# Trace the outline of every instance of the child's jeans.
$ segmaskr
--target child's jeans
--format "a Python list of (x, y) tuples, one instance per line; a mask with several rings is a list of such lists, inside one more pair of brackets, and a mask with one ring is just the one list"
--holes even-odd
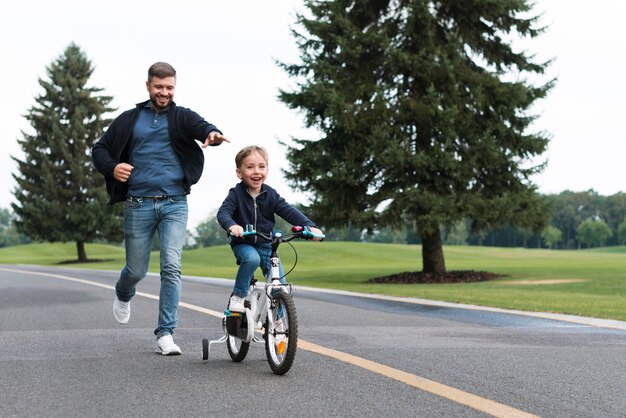
[[(257, 268), (260, 266), (264, 275), (264, 277), (271, 268), (271, 243), (267, 242), (263, 242), (255, 245), (247, 244), (243, 243), (235, 245), (232, 248), (234, 254), (240, 265), (236, 277), (233, 294), (243, 298), (247, 296), (251, 280)], [(283, 276), (282, 264), (279, 263), (280, 280), (284, 285), (286, 282)]]

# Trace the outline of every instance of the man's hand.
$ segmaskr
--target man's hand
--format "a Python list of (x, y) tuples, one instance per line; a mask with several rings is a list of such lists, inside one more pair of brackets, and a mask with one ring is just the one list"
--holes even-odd
[(201, 148), (205, 148), (211, 145), (218, 145), (225, 141), (230, 142), (225, 136), (216, 131), (211, 131), (205, 140)]
[(133, 169), (133, 168), (134, 167), (129, 164), (125, 163), (119, 163), (114, 169), (113, 176), (115, 179), (121, 182), (126, 182), (130, 176)]

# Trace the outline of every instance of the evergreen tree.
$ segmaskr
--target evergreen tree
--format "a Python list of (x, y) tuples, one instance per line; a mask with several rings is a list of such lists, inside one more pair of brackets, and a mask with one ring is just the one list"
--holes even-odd
[(300, 64), (279, 64), (297, 83), (292, 91), (280, 90), (279, 99), (303, 114), (306, 126), (322, 132), (318, 142), (295, 137), (286, 154), (290, 164), (284, 173), (293, 186), (311, 190), (313, 216), (326, 226), (361, 225), (370, 230), (386, 225), (401, 224), (408, 217), (421, 238), (423, 269), (427, 272), (445, 272), (445, 266), (440, 228), (448, 228), (467, 218), (474, 233), (507, 223), (538, 231), (542, 229), (550, 212), (529, 178), (543, 168), (543, 164), (532, 164), (531, 160), (545, 152), (548, 140), (544, 133), (530, 133), (529, 128), (535, 117), (530, 112), (533, 103), (547, 94), (554, 81), (536, 86), (527, 81), (531, 76), (543, 73), (549, 63), (536, 63), (526, 52), (516, 52), (508, 42), (516, 36), (534, 38), (540, 34), (536, 17), (528, 17), (532, 10), (531, 2), (524, 0), (470, 0), (466, 1), (386, 0), (305, 0), (309, 13), (298, 15), (298, 29), (293, 31), (300, 50)]
[(76, 242), (78, 261), (87, 261), (85, 243), (96, 240), (121, 241), (123, 234), (120, 211), (105, 208), (108, 200), (102, 176), (92, 167), (90, 149), (111, 121), (102, 117), (113, 110), (109, 105), (112, 97), (99, 95), (102, 89), (86, 86), (94, 69), (79, 47), (72, 43), (65, 50), (47, 69), (48, 80), (38, 79), (44, 93), (39, 95), (25, 117), (31, 123), (34, 134), (22, 132), (23, 139), (17, 140), (24, 154), (24, 160), (12, 157), (17, 164), (19, 172), (12, 174), (17, 183), (14, 194), (18, 203), (12, 205), (17, 218), (15, 223), (19, 231), (32, 239), (53, 242)]

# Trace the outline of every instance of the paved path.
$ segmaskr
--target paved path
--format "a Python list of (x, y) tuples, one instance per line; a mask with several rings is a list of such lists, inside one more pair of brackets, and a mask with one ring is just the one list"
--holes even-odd
[(110, 312), (117, 273), (80, 270), (0, 265), (1, 358), (0, 389), (1, 416), (157, 416), (345, 416), (349, 417), (414, 416), (442, 417), (465, 416), (626, 417), (626, 324), (618, 321), (599, 321), (576, 317), (529, 316), (515, 312), (408, 299), (383, 298), (301, 288), (294, 289), (300, 328), (299, 350), (292, 370), (285, 377), (271, 374), (262, 345), (253, 345), (244, 363), (232, 363), (223, 345), (214, 349), (210, 361), (201, 361), (201, 339), (218, 339), (221, 333), (220, 316), (232, 287), (232, 280), (185, 277), (176, 340), (183, 350), (183, 356), (164, 357), (154, 353), (154, 329), (157, 312), (158, 277), (150, 276), (140, 284), (138, 296), (132, 301), (132, 318), (126, 327), (115, 323)]

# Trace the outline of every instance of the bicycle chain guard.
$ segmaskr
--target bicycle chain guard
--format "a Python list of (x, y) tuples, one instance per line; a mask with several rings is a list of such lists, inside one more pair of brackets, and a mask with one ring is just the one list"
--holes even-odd
[(225, 324), (226, 332), (230, 335), (238, 338), (246, 342), (250, 342), (254, 334), (254, 326), (250, 309), (246, 309), (243, 313), (226, 311), (225, 314)]

